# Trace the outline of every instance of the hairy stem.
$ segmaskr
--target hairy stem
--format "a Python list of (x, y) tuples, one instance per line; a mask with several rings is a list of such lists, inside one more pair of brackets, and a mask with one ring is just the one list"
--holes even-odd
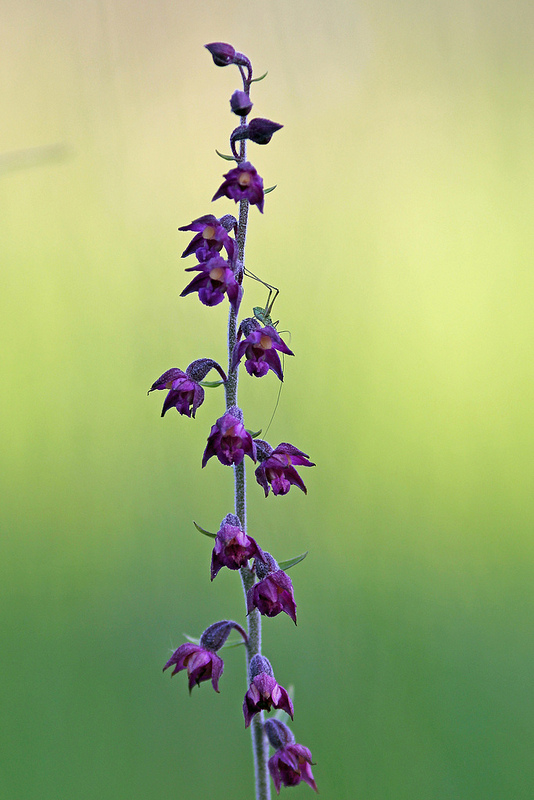
[[(270, 800), (270, 782), (267, 764), (269, 749), (267, 739), (263, 731), (264, 716), (263, 711), (253, 717), (251, 724), (251, 730), (255, 775), (255, 800)], [(232, 356), (237, 337), (237, 314), (230, 308), (228, 324), (228, 379), (226, 383), (226, 409), (238, 405), (238, 366), (232, 370)], [(246, 484), (245, 465), (244, 460), (239, 464), (234, 466), (235, 512), (240, 521), (242, 529), (246, 532), (247, 523), (246, 516)], [(237, 254), (236, 273), (239, 281), (243, 279), (245, 249), (249, 204), (248, 200), (244, 199), (240, 201), (238, 226), (236, 238), (238, 250)], [(261, 653), (261, 614), (254, 608), (248, 616), (248, 633), (246, 673), (247, 687), (249, 679), (249, 663), (253, 656)], [(255, 575), (246, 565), (240, 571), (246, 603), (247, 592), (255, 582)], [(246, 140), (240, 140), (239, 164), (246, 159)], [(242, 117), (242, 125), (246, 124), (246, 118)]]

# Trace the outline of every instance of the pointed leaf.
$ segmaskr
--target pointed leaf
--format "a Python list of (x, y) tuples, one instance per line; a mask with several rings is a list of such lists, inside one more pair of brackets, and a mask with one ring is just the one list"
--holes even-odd
[(245, 430), (252, 436), (250, 437), (254, 439), (256, 438), (261, 434), (262, 430), (262, 429), (257, 430), (259, 431), (252, 431), (248, 429)]
[(302, 554), (294, 558), (279, 562), (279, 568), (285, 571), (298, 563), (304, 559), (308, 555), (308, 550)]
[(220, 649), (230, 648), (234, 648), (245, 644), (243, 638), (239, 638), (241, 639), (230, 640), (232, 641), (226, 641), (225, 643)]
[(269, 193), (273, 191), (276, 187), (277, 189), (277, 185), (274, 185), (264, 190), (264, 195)]
[(215, 388), (219, 386), (224, 384), (224, 381), (220, 380), (218, 381), (200, 381), (200, 385), (207, 388)]
[(237, 161), (237, 160), (233, 155), (229, 155), (223, 154), (217, 150), (215, 150), (218, 156), (219, 156), (223, 159), (229, 161)]
[(193, 637), (185, 633), (184, 632), (184, 637), (190, 642), (197, 645), (200, 645), (200, 638), (198, 637)]
[(193, 524), (194, 524), (198, 531), (207, 536), (214, 539), (216, 538), (216, 534), (208, 531), (204, 529), (195, 522), (193, 520)]
[(250, 82), (258, 82), (262, 80), (267, 76), (268, 72), (267, 70), (264, 74), (257, 78), (253, 78)]

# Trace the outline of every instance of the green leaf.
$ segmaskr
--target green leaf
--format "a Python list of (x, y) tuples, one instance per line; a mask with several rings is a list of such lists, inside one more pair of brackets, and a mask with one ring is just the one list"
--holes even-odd
[[(230, 641), (227, 641), (220, 649), (230, 648), (234, 648), (245, 644), (244, 640), (241, 638)], [(193, 637), (185, 633), (184, 632), (184, 637), (190, 642), (197, 645), (200, 645), (200, 637)]]
[(298, 563), (304, 559), (308, 555), (308, 550), (302, 554), (294, 558), (279, 562), (279, 568), (285, 571)]
[(267, 76), (268, 72), (267, 70), (264, 74), (257, 78), (253, 78), (250, 82), (258, 82), (262, 80)]
[(234, 161), (238, 160), (232, 155), (229, 155), (223, 154), (217, 150), (214, 151), (223, 159), (229, 161)]
[(215, 388), (221, 385), (224, 385), (224, 381), (220, 380), (218, 381), (200, 381), (200, 385), (207, 388)]
[(276, 187), (277, 189), (277, 185), (274, 185), (264, 190), (264, 195), (269, 193), (273, 191)]
[(232, 641), (227, 640), (225, 643), (220, 649), (230, 648), (234, 648), (245, 644), (243, 638), (239, 638), (241, 639), (231, 640)]
[(194, 524), (198, 531), (207, 536), (214, 539), (216, 538), (216, 534), (208, 531), (204, 529), (195, 522), (193, 520), (193, 524)]
[(252, 431), (248, 429), (245, 430), (250, 434), (250, 435), (253, 439), (258, 437), (261, 434), (262, 430), (262, 429), (257, 430), (259, 431)]

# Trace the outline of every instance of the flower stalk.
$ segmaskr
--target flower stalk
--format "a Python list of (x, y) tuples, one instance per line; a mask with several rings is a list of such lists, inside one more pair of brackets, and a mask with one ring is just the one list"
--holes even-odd
[[(243, 298), (243, 281), (247, 275), (271, 290), (270, 285), (245, 269), (245, 249), (250, 205), (256, 205), (263, 214), (265, 193), (261, 176), (247, 158), (247, 141), (266, 146), (282, 125), (260, 117), (246, 122), (252, 106), (249, 93), (254, 74), (249, 59), (229, 44), (218, 42), (206, 45), (217, 67), (238, 66), (244, 89), (235, 91), (230, 100), (231, 111), (241, 119), (229, 138), (233, 156), (222, 156), (236, 161), (211, 199), (227, 198), (239, 204), (238, 220), (229, 214), (219, 219), (208, 213), (179, 228), (195, 234), (181, 257), (195, 256), (198, 262), (185, 270), (196, 274), (181, 293), (182, 298), (195, 293), (203, 305), (210, 307), (229, 301), (227, 333), (228, 367), (226, 372), (211, 358), (196, 359), (183, 371), (175, 367), (161, 374), (149, 391), (167, 389), (162, 415), (174, 407), (180, 415), (194, 419), (204, 399), (204, 390), (224, 383), (225, 411), (211, 427), (202, 459), (203, 468), (213, 456), (224, 466), (233, 467), (234, 491), (234, 512), (225, 516), (216, 535), (195, 524), (198, 530), (215, 540), (211, 561), (212, 582), (223, 568), (239, 570), (244, 594), (247, 629), (230, 619), (211, 624), (200, 637), (181, 645), (165, 664), (164, 671), (173, 666), (172, 675), (186, 670), (190, 694), (193, 688), (209, 680), (217, 693), (225, 662), (219, 654), (232, 630), (240, 635), (246, 651), (246, 694), (243, 703), (244, 726), (251, 728), (256, 800), (270, 800), (270, 776), (278, 793), (282, 784), (290, 787), (303, 780), (317, 790), (311, 770), (311, 752), (296, 742), (289, 728), (275, 717), (264, 718), (273, 708), (293, 719), (293, 702), (287, 691), (276, 681), (270, 662), (262, 654), (262, 617), (274, 617), (285, 611), (296, 624), (296, 607), (292, 581), (284, 570), (300, 562), (304, 555), (279, 563), (247, 533), (245, 455), (256, 463), (255, 477), (267, 496), (285, 495), (294, 484), (306, 493), (306, 488), (294, 466), (314, 466), (303, 451), (285, 442), (274, 448), (247, 430), (238, 400), (239, 366), (244, 356), (247, 374), (263, 379), (271, 371), (283, 382), (283, 370), (279, 354), (293, 356), (269, 317), (277, 291), (264, 308), (254, 308), (254, 317), (245, 317), (239, 325), (238, 316)], [(213, 382), (204, 380), (212, 369), (218, 373), (220, 380)], [(269, 760), (269, 745), (276, 751)]]

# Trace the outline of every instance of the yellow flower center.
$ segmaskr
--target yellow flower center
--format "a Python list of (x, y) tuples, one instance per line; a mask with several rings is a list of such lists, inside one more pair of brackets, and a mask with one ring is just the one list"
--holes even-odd
[(241, 172), (238, 178), (238, 183), (240, 187), (245, 188), (249, 186), (251, 182), (252, 178), (251, 174), (248, 172)]
[(271, 338), (267, 335), (262, 335), (260, 339), (259, 345), (263, 350), (267, 350), (272, 348), (272, 342)]
[(202, 237), (206, 240), (212, 239), (214, 236), (215, 232), (215, 228), (213, 226), (207, 225), (209, 226), (206, 226), (202, 233)]

